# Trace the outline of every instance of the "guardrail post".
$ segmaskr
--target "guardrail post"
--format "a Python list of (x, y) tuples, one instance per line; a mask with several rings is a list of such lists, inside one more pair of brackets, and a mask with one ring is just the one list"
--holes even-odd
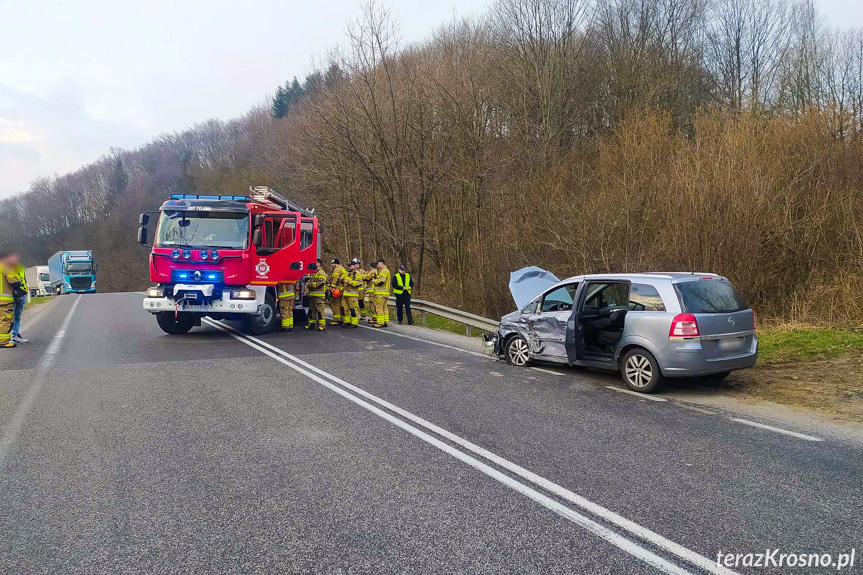
[(427, 315), (425, 310), (421, 310), (421, 325), (425, 327), (427, 326)]
[(465, 326), (466, 328), (466, 336), (469, 337), (471, 336), (471, 326), (466, 324)]

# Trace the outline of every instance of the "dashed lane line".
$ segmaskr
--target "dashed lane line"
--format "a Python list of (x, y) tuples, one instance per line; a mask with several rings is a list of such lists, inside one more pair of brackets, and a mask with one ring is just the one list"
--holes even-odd
[(768, 425), (745, 419), (731, 417), (730, 420), (740, 423), (761, 429), (767, 430), (809, 441), (818, 442), (823, 441), (823, 439), (817, 437), (796, 432)]

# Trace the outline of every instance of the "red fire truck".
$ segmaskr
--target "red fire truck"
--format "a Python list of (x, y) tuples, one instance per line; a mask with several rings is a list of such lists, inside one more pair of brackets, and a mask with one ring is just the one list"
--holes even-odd
[[(170, 334), (182, 334), (199, 325), (203, 316), (243, 321), (245, 330), (254, 334), (263, 334), (275, 328), (279, 319), (275, 287), (279, 282), (295, 282), (301, 288), (308, 272), (315, 269), (321, 250), (321, 229), (313, 209), (301, 209), (267, 187), (252, 187), (248, 196), (174, 194), (157, 211), (141, 214), (137, 240), (146, 247), (149, 221), (158, 217), (149, 262), (150, 280), (157, 285), (148, 289), (143, 308), (154, 315), (162, 330)], [(296, 310), (302, 310), (301, 289), (297, 290)]]

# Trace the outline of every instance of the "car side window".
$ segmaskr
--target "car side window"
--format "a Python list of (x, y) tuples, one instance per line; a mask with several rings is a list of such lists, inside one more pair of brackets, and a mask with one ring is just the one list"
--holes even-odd
[(525, 306), (521, 311), (522, 314), (535, 314), (539, 303), (539, 299), (534, 300)]
[(590, 286), (590, 291), (587, 295), (584, 301), (584, 309), (597, 311), (606, 308), (619, 307), (623, 308), (628, 307), (629, 301), (628, 294), (629, 288), (629, 284), (625, 283), (597, 283)]
[(628, 309), (631, 311), (665, 311), (664, 302), (655, 287), (651, 285), (633, 283), (630, 288), (629, 301)]
[(546, 294), (543, 298), (541, 310), (543, 312), (568, 311), (572, 310), (574, 298), (578, 287), (577, 283), (559, 287)]

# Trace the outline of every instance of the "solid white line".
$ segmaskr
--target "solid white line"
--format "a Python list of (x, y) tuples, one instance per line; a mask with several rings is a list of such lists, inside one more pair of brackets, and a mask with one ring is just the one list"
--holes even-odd
[(548, 369), (537, 367), (531, 367), (531, 369), (545, 373), (560, 376), (566, 376), (566, 374)]
[[(446, 430), (314, 366), (268, 343), (251, 336), (243, 334), (231, 326), (205, 318), (204, 321), (242, 340), (246, 339), (285, 357), (315, 373), (327, 378), (416, 424), (482, 457), (569, 502), (592, 513), (640, 538), (649, 542), (711, 573), (718, 575), (729, 575), (735, 572), (718, 565), (713, 561), (644, 527), (569, 490)], [(252, 345), (247, 340), (243, 342)]]
[(657, 402), (666, 402), (667, 400), (663, 398), (650, 395), (645, 393), (641, 393), (630, 390), (617, 387), (608, 385), (610, 386), (604, 386), (608, 389), (623, 393), (627, 393), (636, 396), (640, 398)]
[(816, 437), (771, 426), (753, 421), (739, 418), (729, 418), (733, 421), (741, 423), (755, 427), (791, 436), (808, 441), (821, 442), (823, 439)]
[(52, 366), (74, 312), (80, 301), (80, 294), (75, 300), (59, 329), (50, 342), (46, 352), (40, 361), (33, 381), (23, 399), (16, 409), (0, 437), (0, 469), (2, 469), (6, 457), (11, 450), (11, 446), (18, 436), (23, 425), (24, 421), (45, 381), (47, 371)]
[(263, 343), (255, 338), (235, 333), (228, 326), (208, 319), (203, 319), (209, 324), (299, 373), (337, 393), (350, 401), (395, 425), (414, 436), (446, 453), (569, 520), (610, 543), (666, 573), (683, 575), (690, 573), (669, 561), (598, 523), (502, 473), (473, 457), (456, 449), (419, 429), (370, 404), (280, 355), (254, 342)]
[(416, 337), (389, 331), (384, 328), (377, 328), (361, 325), (359, 327), (372, 330), (378, 333), (399, 337), (430, 344), (480, 357), (494, 361), (494, 358), (486, 354), (468, 350), (454, 346)]

